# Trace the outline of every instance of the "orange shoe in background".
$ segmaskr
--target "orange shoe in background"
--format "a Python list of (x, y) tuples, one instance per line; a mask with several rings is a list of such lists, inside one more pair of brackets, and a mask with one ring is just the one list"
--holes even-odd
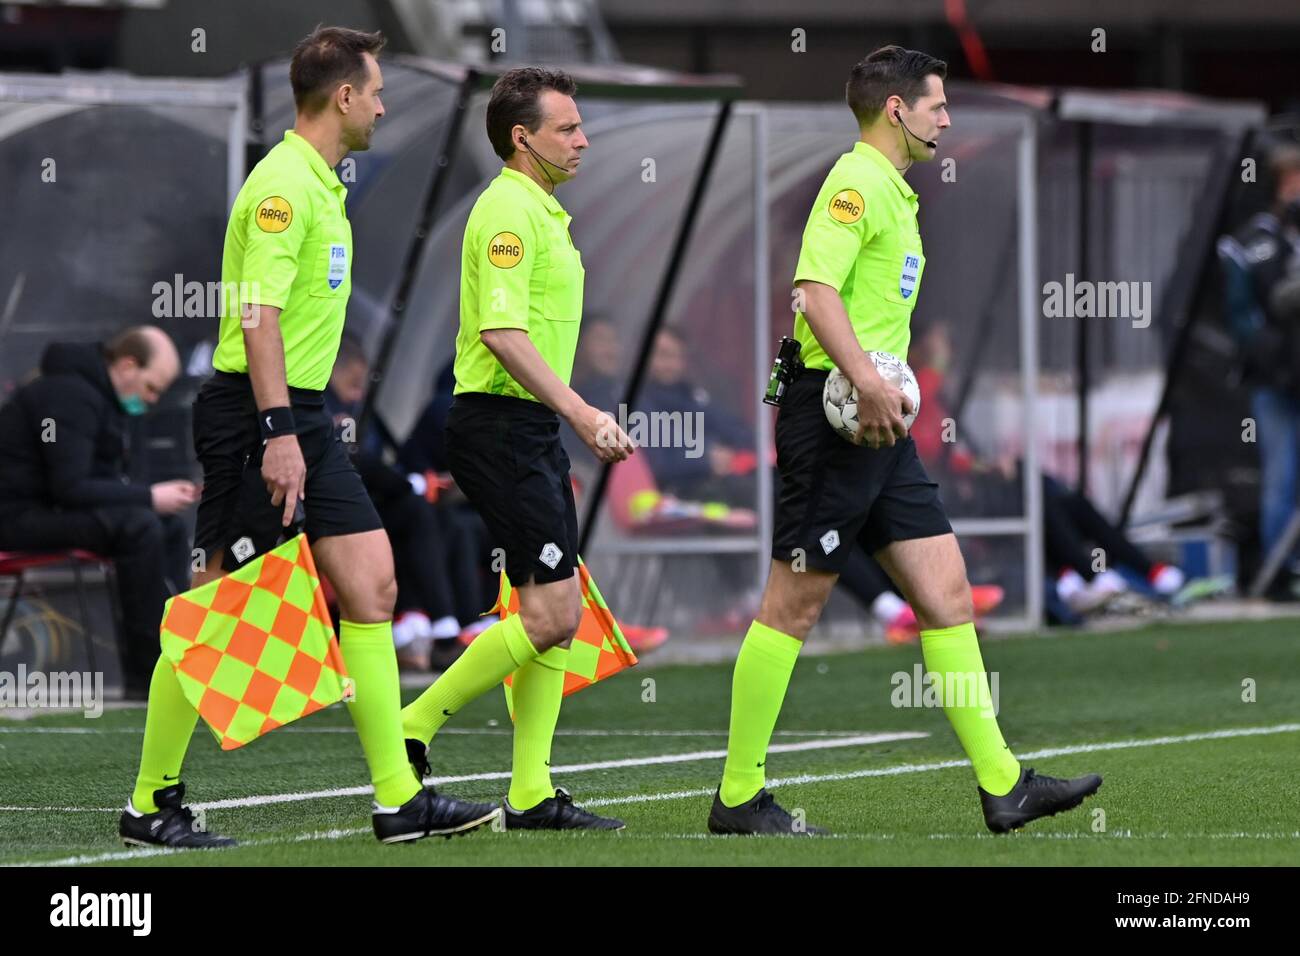
[(910, 605), (905, 604), (885, 628), (885, 638), (888, 643), (897, 645), (916, 642), (919, 637), (919, 625), (914, 612)]
[(1005, 594), (1002, 587), (995, 585), (971, 585), (971, 592), (974, 614), (977, 619), (990, 613), (998, 607), (1003, 602)]
[(499, 621), (499, 615), (491, 613), (479, 618), (461, 631), (457, 638), (458, 643), (466, 647), (470, 645), (477, 636), (489, 627)]
[(620, 622), (620, 627), (624, 637), (634, 653), (639, 655), (655, 649), (663, 644), (670, 637), (667, 628), (660, 627), (631, 625)]

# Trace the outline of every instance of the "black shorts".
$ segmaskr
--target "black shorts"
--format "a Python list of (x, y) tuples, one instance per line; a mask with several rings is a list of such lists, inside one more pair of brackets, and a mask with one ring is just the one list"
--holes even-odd
[(513, 584), (549, 583), (572, 578), (577, 565), (578, 523), (570, 475), (570, 461), (561, 443), (558, 416), (546, 406), (524, 399), (480, 393), (457, 394), (447, 416), (446, 441), (448, 464), (453, 478), (487, 525), (491, 548), (505, 551), (506, 572)]
[(874, 449), (849, 443), (834, 431), (826, 419), (821, 395), (828, 372), (806, 369), (790, 387), (778, 413), (775, 436), (781, 487), (774, 520), (773, 559), (791, 562), (802, 553), (808, 567), (840, 573), (855, 542), (872, 554), (894, 541), (948, 534), (952, 531), (937, 491), (938, 485), (926, 475), (911, 436), (889, 448)]
[[(260, 475), (264, 445), (258, 427), (256, 402), (247, 376), (217, 371), (202, 387), (193, 406), (192, 431), (196, 455), (203, 469), (203, 488), (195, 527), (195, 547), (210, 557), (222, 553), (225, 571), (274, 547), (284, 532), (281, 507), (275, 507)], [(305, 512), (304, 529), (312, 543), (318, 538), (372, 531), (383, 525), (325, 409), (322, 392), (289, 389), (298, 439), (306, 465)]]

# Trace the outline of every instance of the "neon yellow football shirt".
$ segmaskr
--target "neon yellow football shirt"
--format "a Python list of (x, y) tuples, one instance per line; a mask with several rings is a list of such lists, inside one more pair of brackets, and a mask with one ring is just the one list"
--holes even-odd
[(569, 384), (582, 314), (585, 269), (568, 231), (571, 218), (557, 200), (524, 174), (506, 166), (477, 199), (466, 225), (462, 248), (459, 332), (456, 339), (455, 393), (478, 392), (538, 400), (514, 380), (481, 340), (482, 331), (511, 328), (526, 331), (537, 351), (560, 379)]
[[(925, 260), (917, 221), (918, 197), (887, 157), (870, 145), (860, 142), (838, 159), (823, 184), (807, 220), (794, 281), (811, 280), (833, 287), (840, 293), (858, 341), (864, 351), (881, 350), (906, 360), (910, 336), (910, 319), (918, 294)], [(808, 368), (831, 370), (835, 365), (816, 339), (802, 311), (796, 314), (795, 337), (801, 344), (801, 358)]]
[(220, 371), (247, 373), (248, 368), (240, 316), (240, 303), (274, 306), (283, 310), (279, 320), (284, 347), (287, 385), (294, 387), (322, 391), (328, 382), (338, 350), (351, 288), (352, 236), (346, 213), (346, 189), (317, 149), (290, 129), (281, 141), (254, 167), (235, 200), (226, 232), (222, 263), (223, 311), (213, 365)]

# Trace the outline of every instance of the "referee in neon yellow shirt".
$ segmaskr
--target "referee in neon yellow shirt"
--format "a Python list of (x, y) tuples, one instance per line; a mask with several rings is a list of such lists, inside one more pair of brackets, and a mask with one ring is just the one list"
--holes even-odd
[(573, 96), (577, 86), (564, 72), (521, 67), (502, 74), (492, 88), (486, 115), (487, 135), (504, 168), (479, 196), (466, 224), (461, 261), (460, 327), (456, 341), (455, 396), (446, 424), (449, 466), (456, 483), (485, 520), (493, 545), (504, 549), (507, 574), (520, 596), (520, 612), (486, 629), (439, 679), (402, 713), (409, 755), (420, 774), (429, 775), (428, 745), (442, 725), (461, 708), (511, 675), (515, 722), (511, 784), (502, 808), (506, 829), (622, 829), (623, 822), (584, 811), (550, 779), (551, 744), (561, 704), (568, 648), (582, 615), (577, 569), (578, 526), (567, 458), (558, 427), (563, 417), (601, 461), (619, 461), (632, 452), (629, 440), (608, 415), (586, 403), (569, 385), (582, 313), (585, 269), (569, 232), (570, 217), (555, 196), (556, 187), (577, 175), (587, 143)]
[[(368, 149), (375, 124), (384, 115), (378, 54), (384, 43), (382, 35), (325, 26), (298, 43), (289, 69), (297, 111), (295, 125), (252, 171), (234, 202), (225, 238), (221, 276), (226, 293), (212, 377), (201, 389), (193, 410), (194, 447), (205, 474), (194, 539), (207, 564), (194, 578), (196, 588), (272, 548), (303, 501), (306, 531), (317, 564), (335, 586), (341, 610), (340, 648), (357, 693), (348, 705), (370, 770), (375, 796), (372, 818), (375, 836), (387, 843), (470, 830), (498, 814), (496, 806), (460, 802), (423, 787), (411, 770), (401, 736), (399, 683), (390, 623), (396, 590), (391, 549), (377, 514), (325, 411), (323, 395), (338, 350), (351, 286), (352, 238), (346, 212), (346, 190), (333, 170), (349, 151)], [(135, 789), (120, 820), (119, 833), (129, 843), (182, 848), (224, 846), (234, 841), (196, 828), (178, 777), (197, 718), (166, 659), (160, 657), (152, 678), (141, 763)]]
[[(914, 162), (931, 160), (949, 121), (943, 87), (946, 64), (925, 54), (888, 45), (852, 68), (845, 97), (860, 126), (860, 139), (833, 166), (808, 217), (794, 281), (804, 300), (794, 328), (806, 367), (787, 391), (775, 425), (781, 493), (775, 517), (771, 571), (758, 615), (746, 635), (734, 669), (728, 752), (722, 780), (708, 819), (709, 830), (722, 834), (813, 834), (822, 832), (791, 817), (764, 787), (767, 749), (802, 641), (817, 620), (856, 540), (876, 558), (916, 611), (925, 666), (948, 686), (977, 687), (974, 701), (956, 693), (943, 708), (974, 768), (987, 827), (999, 833), (1076, 805), (1102, 783), (1096, 775), (1061, 781), (1023, 769), (1005, 744), (996, 719), (974, 627), (970, 592), (962, 556), (933, 481), (929, 480), (904, 425), (905, 395), (883, 381), (866, 352), (878, 350), (906, 357), (910, 322), (925, 266), (917, 220), (918, 198), (902, 176)], [(861, 446), (842, 440), (825, 419), (821, 393), (828, 374), (837, 366), (857, 388)]]

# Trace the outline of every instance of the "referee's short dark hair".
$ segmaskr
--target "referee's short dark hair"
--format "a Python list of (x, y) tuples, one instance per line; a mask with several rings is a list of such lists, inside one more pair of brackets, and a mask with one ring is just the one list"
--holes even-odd
[(301, 40), (294, 49), (290, 67), (290, 79), (296, 106), (299, 111), (311, 114), (319, 112), (340, 84), (349, 83), (359, 86), (366, 78), (364, 52), (377, 57), (387, 41), (381, 32), (369, 33), (348, 28), (318, 26), (311, 34)]
[(492, 87), (486, 113), (487, 134), (494, 151), (502, 160), (507, 160), (516, 152), (510, 133), (515, 125), (522, 125), (530, 132), (537, 132), (543, 119), (539, 96), (545, 91), (552, 90), (566, 96), (573, 96), (577, 90), (577, 83), (566, 73), (559, 70), (531, 67), (510, 69), (499, 77)]
[(888, 45), (874, 51), (853, 67), (846, 85), (846, 101), (861, 126), (866, 126), (877, 118), (889, 96), (898, 95), (910, 110), (918, 99), (928, 91), (928, 76), (937, 75), (942, 81), (947, 75), (947, 63), (923, 52), (905, 49), (895, 45)]

